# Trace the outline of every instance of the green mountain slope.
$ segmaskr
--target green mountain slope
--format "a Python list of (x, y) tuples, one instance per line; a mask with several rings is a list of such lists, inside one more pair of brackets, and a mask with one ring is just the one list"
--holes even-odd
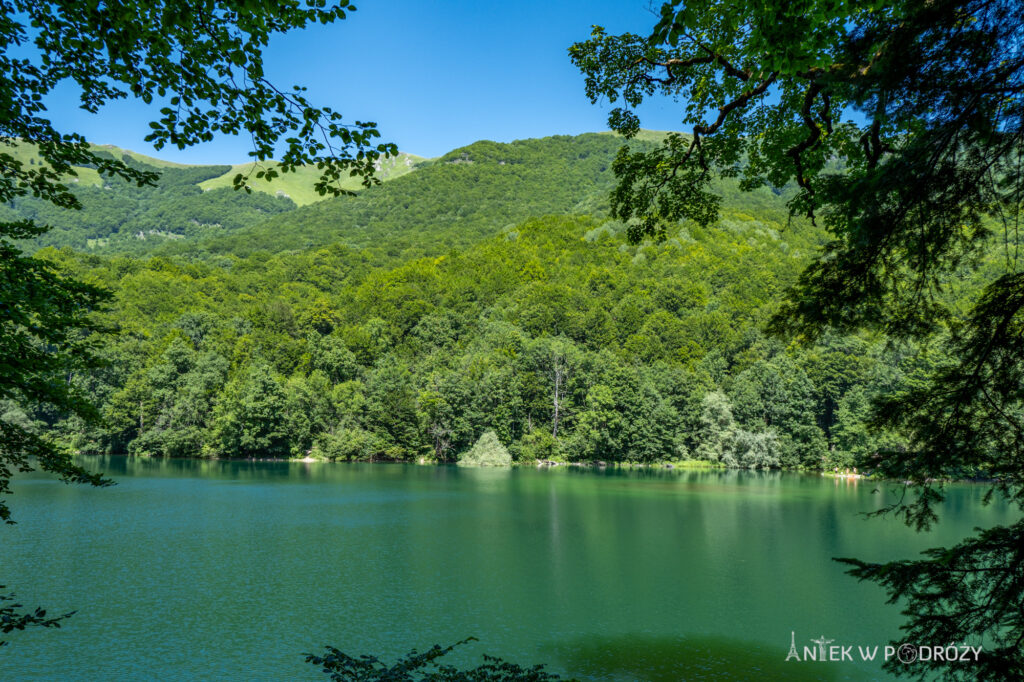
[[(625, 225), (606, 216), (612, 161), (623, 140), (605, 133), (512, 142), (479, 142), (417, 166), (417, 170), (356, 195), (295, 208), (290, 199), (199, 187), (230, 172), (230, 167), (167, 167), (160, 186), (134, 196), (117, 187), (82, 187), (94, 206), (82, 215), (122, 222), (100, 255), (45, 249), (38, 252), (81, 278), (114, 291), (111, 308), (97, 313), (103, 325), (123, 332), (103, 340), (108, 367), (94, 375), (72, 377), (101, 405), (107, 421), (93, 430), (42, 412), (15, 416), (51, 428), (77, 450), (178, 456), (312, 456), (348, 459), (452, 459), (490, 429), (516, 457), (646, 462), (686, 459), (733, 466), (845, 466), (865, 460), (875, 445), (863, 429), (869, 398), (904, 382), (902, 359), (871, 338), (827, 338), (815, 348), (785, 347), (759, 330), (823, 238), (821, 228), (787, 217), (785, 191), (738, 192), (734, 183), (722, 182), (723, 216), (712, 230), (685, 223), (670, 227), (665, 243), (629, 245), (624, 238)], [(141, 225), (182, 235), (155, 247), (126, 233)], [(181, 223), (206, 206), (221, 225)], [(655, 144), (663, 133), (647, 132), (632, 144)], [(67, 243), (95, 225), (67, 227)]]
[[(295, 205), (289, 200), (256, 193), (249, 195), (226, 189), (204, 192), (197, 183), (225, 173), (227, 166), (165, 166), (158, 169), (162, 176), (153, 187), (137, 187), (118, 179), (103, 178), (99, 185), (79, 183), (74, 189), (83, 207), (80, 211), (68, 211), (31, 197), (20, 198), (8, 206), (0, 207), (0, 220), (26, 218), (51, 226), (51, 230), (32, 241), (27, 247), (68, 246), (78, 249), (125, 252), (141, 252), (167, 240), (194, 237), (211, 232), (222, 232), (264, 220), (267, 216), (295, 209)], [(155, 169), (147, 163), (138, 162), (125, 155), (136, 166)]]
[[(311, 188), (317, 172), (312, 168), (281, 176), (271, 183), (259, 182), (251, 195), (229, 189), (238, 166), (187, 166), (165, 162), (112, 146), (101, 150), (163, 173), (157, 187), (137, 188), (118, 180), (103, 180), (91, 169), (79, 169), (76, 185), (85, 210), (74, 212), (60, 211), (38, 200), (26, 197), (0, 209), (0, 219), (33, 218), (54, 228), (26, 247), (67, 246), (103, 253), (157, 253), (196, 260), (211, 255), (243, 255), (261, 251), (276, 253), (338, 243), (371, 251), (388, 262), (465, 247), (533, 216), (574, 214), (607, 215), (609, 190), (614, 181), (611, 165), (624, 140), (607, 132), (500, 143), (481, 141), (429, 161), (405, 154), (381, 163), (382, 185), (359, 191), (357, 196), (324, 200)], [(720, 184), (729, 218), (764, 217), (781, 222), (786, 219), (784, 197), (768, 189), (740, 194), (731, 180)], [(631, 145), (655, 145), (666, 133), (644, 130)], [(32, 154), (31, 149), (22, 146), (21, 153)]]
[[(243, 255), (259, 251), (274, 253), (336, 243), (362, 249), (371, 248), (392, 258), (443, 253), (450, 248), (463, 247), (534, 216), (565, 214), (606, 215), (608, 208), (608, 193), (614, 180), (611, 165), (623, 139), (607, 133), (523, 140), (507, 144), (481, 141), (421, 164), (418, 171), (362, 192), (357, 197), (333, 199), (270, 218), (262, 224), (195, 243), (175, 245), (162, 253), (202, 257), (210, 253)], [(784, 199), (766, 188), (750, 194), (739, 193), (732, 182), (720, 185), (731, 209), (785, 221)], [(646, 132), (636, 145), (651, 145), (664, 133)]]
[(195, 164), (182, 164), (161, 159), (149, 156), (113, 145), (101, 144), (97, 145), (91, 145), (95, 150), (107, 152), (112, 155), (130, 159), (138, 163), (161, 169), (175, 168), (180, 169), (197, 167)]
[[(359, 194), (296, 208), (289, 199), (198, 187), (231, 171), (229, 167), (166, 167), (160, 186), (135, 195), (118, 186), (79, 187), (90, 208), (76, 216), (97, 220), (53, 233), (67, 243), (105, 228), (110, 254), (82, 254), (70, 249), (38, 251), (71, 273), (114, 292), (111, 307), (96, 313), (102, 326), (123, 332), (100, 339), (108, 364), (94, 375), (65, 378), (100, 403), (107, 420), (94, 428), (31, 408), (8, 416), (49, 429), (77, 450), (180, 456), (264, 457), (306, 455), (335, 459), (453, 459), (490, 429), (517, 458), (654, 462), (687, 459), (735, 467), (799, 466), (812, 469), (869, 465), (877, 448), (902, 446), (892, 433), (869, 434), (865, 426), (872, 396), (897, 392), (945, 362), (940, 345), (921, 353), (868, 336), (826, 336), (815, 346), (785, 345), (760, 331), (779, 301), (826, 237), (821, 228), (787, 216), (785, 190), (742, 193), (729, 181), (717, 186), (723, 197), (722, 217), (710, 230), (686, 223), (670, 226), (665, 243), (632, 245), (623, 238), (626, 225), (606, 217), (612, 160), (622, 141), (609, 134), (591, 134), (501, 144), (483, 141), (417, 165), (417, 170)], [(130, 233), (142, 225), (180, 236), (154, 248)], [(982, 289), (966, 280), (955, 295), (965, 298)], [(663, 133), (645, 132), (635, 144), (655, 144)], [(220, 224), (194, 222), (202, 207)], [(999, 256), (984, 275), (997, 277)]]
[[(260, 223), (271, 216), (295, 209), (296, 203), (287, 196), (289, 190), (299, 196), (300, 203), (311, 201), (315, 193), (311, 187), (318, 173), (312, 169), (301, 169), (293, 174), (286, 174), (271, 184), (260, 180), (251, 194), (235, 191), (229, 187), (237, 167), (225, 165), (196, 166), (172, 163), (108, 145), (95, 145), (96, 152), (124, 160), (137, 167), (158, 171), (162, 175), (154, 187), (136, 187), (119, 179), (101, 178), (93, 168), (75, 168), (75, 175), (65, 178), (82, 202), (83, 210), (65, 211), (33, 197), (24, 197), (0, 208), (0, 220), (32, 219), (53, 229), (24, 246), (30, 250), (46, 246), (63, 246), (109, 253), (144, 253), (168, 241), (198, 239)], [(402, 155), (381, 162), (381, 178), (386, 180), (410, 172), (420, 157)], [(31, 145), (19, 144), (8, 148), (8, 153), (31, 165), (42, 162)]]

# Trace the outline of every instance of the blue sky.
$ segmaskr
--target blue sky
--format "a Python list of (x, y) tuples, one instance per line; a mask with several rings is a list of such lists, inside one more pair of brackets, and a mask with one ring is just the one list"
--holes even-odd
[[(396, 142), (401, 150), (432, 157), (480, 139), (503, 141), (556, 134), (575, 134), (606, 129), (608, 105), (592, 106), (584, 95), (583, 80), (565, 52), (573, 42), (587, 38), (594, 23), (614, 32), (650, 32), (658, 4), (643, 0), (525, 0), (513, 3), (490, 0), (356, 0), (357, 10), (344, 21), (275, 38), (266, 55), (268, 73), (277, 85), (304, 84), (312, 101), (340, 110), (347, 118), (377, 121), (384, 139)], [(118, 102), (93, 115), (77, 110), (71, 92), (64, 92), (50, 103), (51, 118), (64, 130), (78, 130), (92, 142), (113, 144), (183, 163), (245, 162), (249, 148), (243, 138), (225, 138), (183, 151), (166, 148), (157, 153), (144, 140), (154, 112), (138, 102)], [(669, 101), (641, 109), (644, 128), (679, 129), (680, 114)]]

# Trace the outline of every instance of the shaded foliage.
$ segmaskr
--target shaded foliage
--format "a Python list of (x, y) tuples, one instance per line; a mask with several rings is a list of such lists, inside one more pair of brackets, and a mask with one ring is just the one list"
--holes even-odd
[[(75, 613), (71, 612), (54, 617), (48, 617), (45, 609), (38, 608), (33, 611), (21, 611), (22, 605), (18, 603), (7, 603), (15, 601), (15, 594), (0, 594), (0, 633), (8, 634), (14, 631), (20, 631), (30, 627), (59, 628), (63, 620)], [(0, 647), (7, 645), (8, 641), (0, 640)], [(6, 587), (0, 584), (0, 592)]]
[[(936, 548), (924, 552), (925, 558), (880, 564), (851, 559), (839, 560), (856, 567), (850, 573), (862, 580), (877, 582), (890, 592), (890, 603), (905, 603), (903, 611), (910, 623), (904, 628), (908, 642), (945, 642), (962, 641), (963, 633), (984, 633), (971, 639), (985, 649), (978, 659), (955, 670), (955, 674), (975, 680), (1003, 680), (1020, 679), (1024, 674), (1020, 654), (1024, 641), (1024, 615), (1020, 609), (1024, 599), (1024, 581), (1021, 570), (1024, 559), (1024, 544), (1020, 540), (1024, 531), (1024, 522), (983, 530), (976, 536), (949, 548)], [(891, 672), (914, 673), (894, 658), (885, 665)], [(922, 666), (916, 675), (919, 679), (927, 679), (936, 672), (933, 666)]]
[(548, 682), (562, 679), (558, 675), (546, 672), (543, 665), (525, 667), (484, 654), (484, 663), (472, 669), (462, 669), (436, 662), (459, 646), (475, 640), (471, 637), (446, 647), (435, 645), (426, 652), (420, 653), (414, 650), (390, 665), (371, 655), (365, 654), (353, 657), (333, 647), (328, 647), (324, 655), (306, 654), (306, 661), (318, 667), (335, 682)]

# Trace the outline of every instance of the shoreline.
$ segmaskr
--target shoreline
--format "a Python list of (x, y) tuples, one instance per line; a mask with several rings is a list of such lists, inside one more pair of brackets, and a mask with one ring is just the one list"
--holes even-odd
[[(794, 473), (838, 480), (897, 483), (903, 485), (916, 485), (910, 481), (886, 478), (869, 473), (839, 474), (834, 472), (782, 467), (765, 469), (732, 468), (715, 463), (698, 460), (682, 460), (656, 463), (591, 461), (567, 462), (552, 460), (533, 460), (529, 461), (515, 461), (506, 467), (470, 467), (487, 469), (516, 468), (547, 469), (566, 468), (602, 470), (612, 469), (674, 471), (729, 471)], [(307, 456), (299, 458), (259, 458), (255, 457), (239, 458), (213, 457), (164, 457), (147, 455), (83, 453), (77, 451), (73, 456), (98, 457), (122, 457), (128, 459), (153, 460), (169, 460), (313, 464), (395, 464), (442, 467), (457, 466), (457, 461), (441, 462), (424, 458), (414, 460), (396, 460), (388, 459), (354, 460), (324, 459)], [(961, 478), (928, 479), (925, 484), (966, 483), (992, 484), (999, 482), (996, 478), (974, 477)]]

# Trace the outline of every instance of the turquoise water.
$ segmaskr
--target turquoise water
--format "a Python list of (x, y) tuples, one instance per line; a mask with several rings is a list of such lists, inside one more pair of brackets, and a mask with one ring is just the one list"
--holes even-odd
[(66, 485), (37, 474), (17, 478), (10, 502), (18, 525), (0, 529), (0, 577), (25, 605), (79, 611), (61, 629), (13, 633), (0, 651), (0, 679), (324, 679), (301, 655), (332, 644), (349, 653), (389, 657), (474, 636), (480, 640), (455, 650), (450, 663), (477, 663), (484, 652), (586, 679), (745, 679), (780, 676), (810, 679), (883, 679), (879, 663), (784, 663), (793, 631), (800, 647), (823, 635), (845, 644), (881, 645), (898, 636), (899, 613), (875, 586), (853, 582), (830, 557), (849, 556), (872, 560), (912, 556), (921, 549), (965, 537), (973, 527), (1015, 519), (1004, 507), (981, 507), (982, 486), (952, 485), (938, 531), (920, 536), (893, 520), (865, 519), (859, 513), (879, 508), (890, 486), (842, 481), (787, 473), (592, 470), (575, 468), (490, 470), (387, 464), (248, 462), (99, 458), (87, 460), (119, 483), (108, 490)]

